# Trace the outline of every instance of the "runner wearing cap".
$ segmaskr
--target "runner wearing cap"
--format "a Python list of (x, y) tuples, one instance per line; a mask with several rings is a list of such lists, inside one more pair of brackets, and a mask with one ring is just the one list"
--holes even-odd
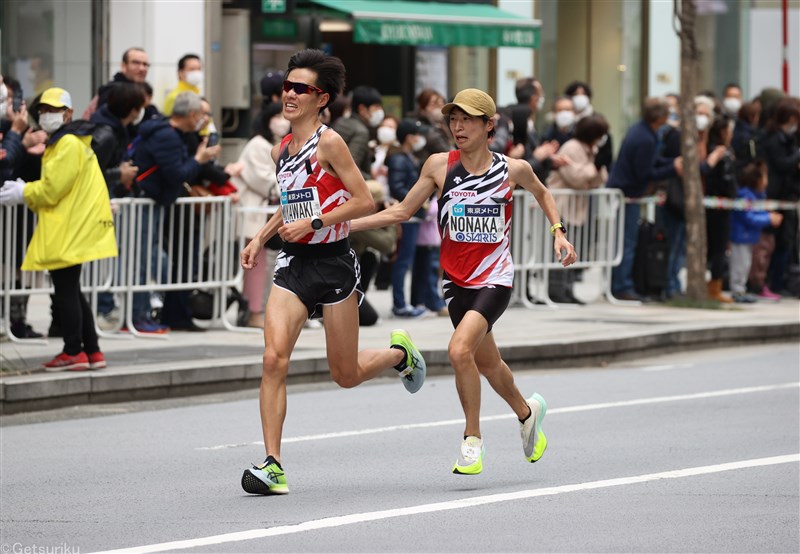
[(277, 233), (285, 242), (276, 260), (273, 284), (266, 307), (264, 328), (265, 348), (260, 396), (260, 414), (267, 458), (263, 464), (244, 471), (240, 482), (246, 492), (256, 494), (285, 494), (289, 491), (281, 459), (281, 440), (287, 405), (286, 384), (290, 357), (306, 319), (323, 317), (328, 362), (332, 379), (342, 387), (354, 387), (391, 367), (397, 370), (406, 389), (412, 393), (417, 392), (424, 382), (426, 368), (424, 360), (406, 332), (400, 329), (391, 332), (391, 348), (358, 351), (358, 304), (363, 294), (359, 287), (360, 270), (356, 256), (349, 244), (350, 219), (373, 212), (374, 204), (371, 194), (343, 139), (319, 121), (319, 113), (335, 99), (344, 84), (345, 69), (341, 61), (318, 50), (307, 49), (296, 53), (290, 58), (282, 93), (283, 115), (291, 124), (291, 131), (271, 152), (280, 188), (280, 207), (240, 254), (243, 269), (252, 269), (264, 244)]
[(456, 384), (466, 421), (460, 454), (452, 470), (455, 474), (479, 474), (482, 470), (485, 451), (480, 428), (481, 374), (485, 377), (496, 392), (506, 401), (519, 419), (525, 459), (530, 462), (539, 461), (548, 443), (541, 427), (546, 411), (546, 402), (540, 394), (533, 394), (527, 401), (516, 386), (510, 368), (502, 359), (491, 328), (509, 305), (513, 283), (514, 269), (509, 247), (513, 194), (514, 188), (521, 187), (532, 193), (550, 222), (556, 255), (564, 267), (574, 263), (577, 257), (574, 248), (568, 241), (553, 198), (525, 161), (512, 159), (490, 151), (488, 145), (494, 134), (495, 103), (489, 95), (477, 89), (466, 89), (459, 92), (453, 101), (441, 108), (459, 150), (432, 155), (423, 166), (420, 178), (403, 201), (381, 212), (352, 222), (352, 231), (384, 226), (408, 220), (437, 189), (439, 200), (438, 222), (442, 236), (441, 253), (444, 295), (455, 330), (448, 346), (449, 359), (454, 369)]

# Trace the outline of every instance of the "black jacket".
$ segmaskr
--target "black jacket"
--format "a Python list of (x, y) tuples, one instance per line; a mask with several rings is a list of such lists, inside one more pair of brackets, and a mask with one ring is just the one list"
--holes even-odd
[(778, 130), (770, 132), (765, 135), (761, 144), (763, 155), (768, 167), (768, 181), (767, 198), (794, 201), (800, 199), (800, 152), (796, 136), (790, 136)]

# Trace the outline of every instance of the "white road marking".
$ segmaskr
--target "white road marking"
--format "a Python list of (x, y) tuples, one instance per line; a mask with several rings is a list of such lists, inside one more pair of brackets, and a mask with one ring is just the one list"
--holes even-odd
[[(614, 408), (670, 402), (702, 399), (733, 395), (748, 394), (800, 387), (800, 381), (781, 384), (729, 389), (690, 394), (645, 398), (623, 401), (589, 404), (569, 407), (548, 409), (546, 415), (551, 415)], [(396, 431), (429, 428), (453, 425), (463, 425), (463, 418), (455, 419), (354, 430), (284, 438), (283, 444), (358, 436)], [(251, 446), (263, 445), (262, 440), (248, 443), (227, 444), (195, 448), (197, 450), (218, 450)], [(482, 422), (511, 419), (515, 416), (514, 413), (481, 417)]]
[(676, 369), (684, 369), (694, 367), (694, 364), (666, 364), (668, 365), (647, 366), (639, 369), (642, 371), (649, 372), (666, 371)]
[(503, 502), (589, 490), (636, 484), (667, 479), (673, 479), (697, 476), (741, 469), (800, 462), (800, 453), (794, 454), (754, 459), (626, 477), (506, 493), (464, 498), (456, 500), (370, 512), (358, 513), (307, 521), (296, 524), (215, 535), (206, 537), (154, 544), (107, 551), (97, 554), (150, 553), (192, 548), (207, 547), (212, 545), (279, 536), (407, 516), (467, 508)]

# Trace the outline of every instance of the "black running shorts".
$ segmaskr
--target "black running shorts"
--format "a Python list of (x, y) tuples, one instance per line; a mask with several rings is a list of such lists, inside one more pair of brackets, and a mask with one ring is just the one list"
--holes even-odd
[(273, 281), (274, 285), (292, 293), (307, 307), (309, 318), (322, 318), (322, 306), (337, 304), (347, 299), (355, 290), (359, 295), (359, 304), (363, 298), (363, 293), (360, 288), (360, 268), (354, 251), (350, 249), (348, 239), (334, 243), (313, 245), (305, 245), (286, 243), (276, 259)]
[(452, 282), (445, 273), (443, 277), (443, 285), (444, 299), (447, 304), (450, 318), (454, 328), (458, 326), (467, 312), (471, 310), (476, 311), (484, 317), (488, 324), (487, 332), (491, 332), (494, 324), (508, 307), (512, 292), (512, 288), (501, 286), (490, 286), (474, 289), (460, 287)]

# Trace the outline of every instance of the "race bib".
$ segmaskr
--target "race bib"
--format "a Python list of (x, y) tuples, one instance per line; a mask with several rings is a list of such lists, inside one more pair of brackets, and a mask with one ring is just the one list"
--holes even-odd
[(482, 205), (452, 204), (450, 208), (448, 228), (448, 235), (450, 239), (457, 242), (476, 243), (498, 243), (503, 240), (505, 227), (505, 218), (504, 205)]
[(310, 187), (295, 190), (283, 190), (280, 197), (281, 211), (284, 224), (288, 224), (298, 220), (322, 216), (317, 187)]

